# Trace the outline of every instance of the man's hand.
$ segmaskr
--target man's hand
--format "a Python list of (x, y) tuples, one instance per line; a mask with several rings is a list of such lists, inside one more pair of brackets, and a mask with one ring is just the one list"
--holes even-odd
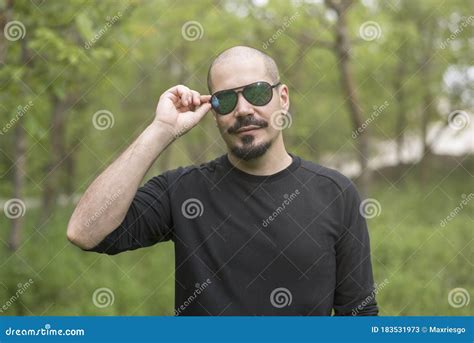
[(211, 95), (201, 95), (196, 91), (190, 89), (183, 85), (178, 85), (169, 89), (162, 94), (156, 108), (156, 114), (154, 122), (167, 130), (176, 138), (184, 134), (197, 124), (211, 108), (210, 99)]

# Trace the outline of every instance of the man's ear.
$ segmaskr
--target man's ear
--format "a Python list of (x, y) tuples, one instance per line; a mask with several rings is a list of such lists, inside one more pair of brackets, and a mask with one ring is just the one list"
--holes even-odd
[(289, 94), (289, 90), (287, 86), (288, 85), (282, 84), (280, 87), (280, 93), (279, 91), (280, 97), (280, 106), (281, 106), (283, 110), (288, 111), (290, 106)]

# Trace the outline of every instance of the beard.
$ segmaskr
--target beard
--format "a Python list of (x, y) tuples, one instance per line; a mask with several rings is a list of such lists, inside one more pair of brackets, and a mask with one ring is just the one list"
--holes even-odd
[(263, 143), (257, 145), (253, 144), (254, 137), (250, 135), (244, 135), (241, 139), (243, 146), (234, 146), (230, 149), (233, 154), (238, 158), (246, 161), (257, 158), (265, 154), (270, 147), (272, 143), (271, 141)]
[[(265, 154), (272, 144), (273, 140), (256, 145), (254, 142), (255, 137), (251, 135), (243, 135), (240, 139), (241, 144), (237, 144), (233, 145), (229, 142), (227, 142), (228, 147), (231, 153), (238, 158), (246, 161), (254, 159), (259, 157)], [(231, 127), (224, 131), (228, 134), (232, 134), (236, 133), (238, 129), (245, 126), (252, 125), (262, 128), (268, 127), (268, 122), (262, 119), (257, 118), (251, 115), (247, 116), (239, 117), (236, 121)]]

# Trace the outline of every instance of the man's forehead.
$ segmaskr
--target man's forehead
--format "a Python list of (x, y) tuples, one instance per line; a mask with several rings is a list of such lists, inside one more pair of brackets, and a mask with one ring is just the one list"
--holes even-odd
[(265, 65), (262, 59), (257, 57), (252, 58), (234, 58), (221, 61), (213, 67), (212, 74), (213, 92), (222, 90), (240, 87), (258, 81), (266, 81), (271, 82), (268, 75)]

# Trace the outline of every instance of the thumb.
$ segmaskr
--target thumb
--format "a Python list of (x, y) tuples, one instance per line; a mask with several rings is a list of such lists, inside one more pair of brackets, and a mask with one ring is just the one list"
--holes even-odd
[(196, 120), (196, 123), (200, 121), (204, 116), (211, 108), (211, 104), (208, 102), (199, 106), (194, 112), (194, 116)]

